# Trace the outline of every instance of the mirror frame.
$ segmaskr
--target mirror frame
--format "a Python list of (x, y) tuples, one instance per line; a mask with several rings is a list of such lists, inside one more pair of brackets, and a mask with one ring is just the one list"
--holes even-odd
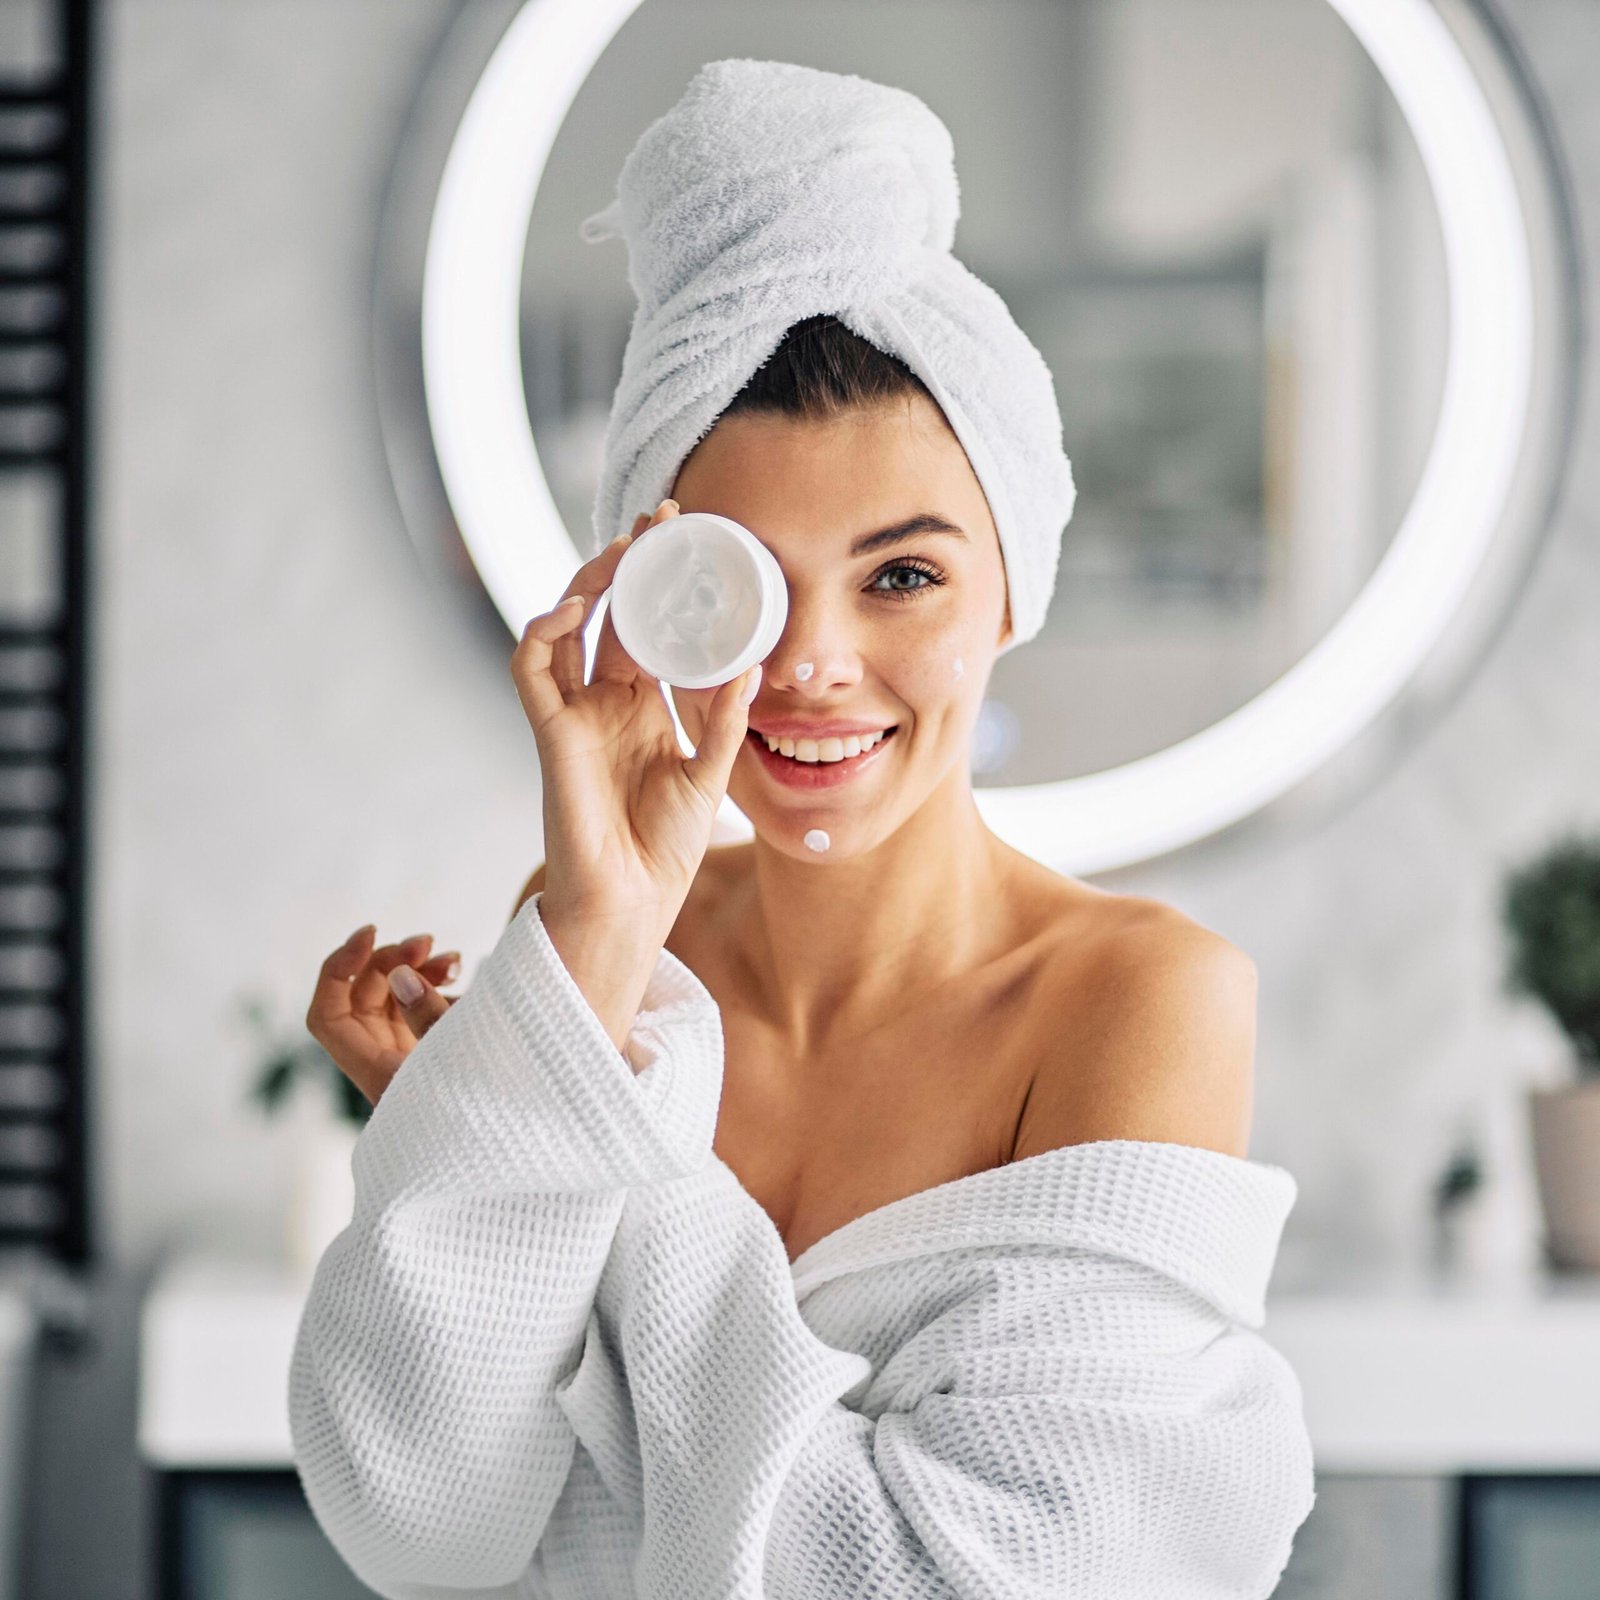
[[(1067, 874), (1105, 873), (1223, 837), (1298, 834), (1386, 776), (1468, 683), (1525, 584), (1563, 482), (1574, 431), (1583, 311), (1571, 190), (1548, 114), (1514, 39), (1483, 0), (1328, 0), (1369, 54), (1412, 129), (1439, 214), (1449, 294), (1449, 332), (1440, 416), (1416, 492), (1392, 543), (1348, 609), (1303, 657), (1239, 709), (1167, 748), (1110, 769), (1049, 783), (973, 788), (984, 822), (1014, 847)], [(459, 546), (452, 576), (476, 579), (515, 640), (529, 616), (551, 607), (583, 556), (563, 526), (541, 469), (525, 404), (519, 338), (523, 257), (537, 188), (557, 132), (593, 65), (643, 0), (466, 0), (442, 35), (402, 137), (384, 204), (374, 294), (375, 371), (384, 444), (406, 525), (425, 565), (443, 570), (442, 551)], [(725, 797), (715, 838), (749, 838), (749, 820)], [(599, 617), (586, 639), (591, 662)]]

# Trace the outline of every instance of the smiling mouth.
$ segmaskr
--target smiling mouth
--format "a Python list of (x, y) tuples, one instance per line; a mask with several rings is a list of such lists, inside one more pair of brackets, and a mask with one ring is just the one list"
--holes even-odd
[(765, 735), (754, 729), (747, 730), (747, 736), (758, 748), (760, 753), (772, 760), (785, 762), (797, 768), (822, 768), (845, 767), (870, 755), (893, 738), (898, 730), (898, 725), (893, 725), (883, 731), (883, 736), (866, 750), (832, 760), (819, 758), (809, 761), (771, 749), (767, 743)]

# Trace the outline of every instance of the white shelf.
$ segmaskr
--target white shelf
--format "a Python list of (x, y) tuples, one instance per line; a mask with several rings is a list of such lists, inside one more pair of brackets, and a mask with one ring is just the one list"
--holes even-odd
[[(1599, 1276), (1481, 1284), (1359, 1283), (1297, 1288), (1269, 1297), (1265, 1336), (1295, 1366), (1319, 1472), (1450, 1474), (1493, 1471), (1600, 1473), (1600, 1280)], [(177, 1260), (158, 1274), (142, 1310), (138, 1434), (142, 1458), (160, 1469), (292, 1466), (286, 1413), (289, 1360), (307, 1289), (279, 1265), (190, 1256)]]
[(292, 1453), (287, 1416), (287, 1392), (290, 1357), (309, 1282), (298, 1282), (280, 1264), (185, 1256), (162, 1268), (153, 1282), (142, 1307), (139, 1361), (138, 1440), (141, 1457), (159, 1468), (292, 1466)]
[(1600, 1472), (1600, 1276), (1560, 1275), (1474, 1284), (1402, 1283), (1327, 1286), (1270, 1297), (1264, 1336), (1296, 1367), (1318, 1468), (1325, 1472), (1445, 1475), (1479, 1472)]

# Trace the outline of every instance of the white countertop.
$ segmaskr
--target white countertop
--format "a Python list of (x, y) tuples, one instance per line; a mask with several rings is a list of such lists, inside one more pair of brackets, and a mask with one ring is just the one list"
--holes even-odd
[(141, 1308), (137, 1442), (143, 1459), (162, 1467), (286, 1467), (293, 1464), (286, 1409), (289, 1365), (301, 1308), (311, 1285), (296, 1280), (282, 1264), (207, 1256), (177, 1258), (158, 1272)]
[[(1319, 1471), (1451, 1475), (1464, 1472), (1547, 1471), (1600, 1474), (1600, 1274), (1480, 1283), (1351, 1282), (1270, 1294), (1264, 1336), (1295, 1366)], [(299, 1282), (280, 1264), (195, 1256), (176, 1259), (159, 1273), (142, 1308), (138, 1432), (141, 1455), (156, 1468), (292, 1466), (286, 1410), (289, 1361), (308, 1282)]]
[(1445, 1475), (1478, 1472), (1600, 1472), (1600, 1276), (1556, 1275), (1522, 1283), (1344, 1285), (1269, 1296), (1264, 1336), (1291, 1362), (1299, 1376), (1318, 1469), (1325, 1472)]

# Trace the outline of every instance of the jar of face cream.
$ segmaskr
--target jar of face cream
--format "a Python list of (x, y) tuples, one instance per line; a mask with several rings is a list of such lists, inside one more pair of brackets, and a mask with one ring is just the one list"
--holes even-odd
[(657, 523), (639, 535), (619, 559), (610, 591), (610, 614), (619, 642), (637, 664), (660, 681), (685, 689), (710, 688), (732, 680), (772, 652), (787, 619), (787, 584), (776, 558), (751, 532), (733, 520), (713, 513), (688, 512)]

